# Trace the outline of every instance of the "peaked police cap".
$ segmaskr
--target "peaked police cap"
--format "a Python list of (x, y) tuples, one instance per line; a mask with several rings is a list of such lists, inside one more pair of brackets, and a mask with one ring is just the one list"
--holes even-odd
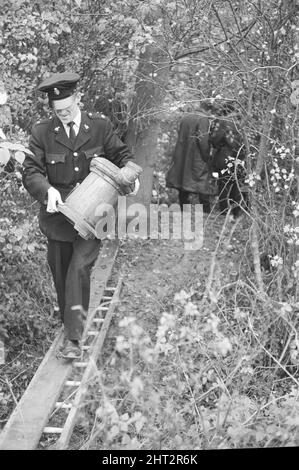
[(74, 94), (76, 89), (77, 83), (80, 79), (80, 77), (78, 74), (70, 72), (65, 72), (61, 73), (57, 73), (53, 74), (42, 82), (37, 88), (40, 91), (48, 93), (49, 104), (51, 105), (52, 101), (64, 99)]

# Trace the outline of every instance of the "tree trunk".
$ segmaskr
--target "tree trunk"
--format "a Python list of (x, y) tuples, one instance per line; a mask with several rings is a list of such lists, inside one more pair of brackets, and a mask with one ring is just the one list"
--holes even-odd
[(150, 204), (151, 200), (154, 167), (156, 159), (156, 154), (157, 140), (160, 129), (160, 119), (159, 115), (165, 94), (165, 86), (168, 80), (169, 66), (168, 56), (165, 51), (154, 45), (149, 45), (140, 56), (136, 74), (135, 96), (134, 97), (131, 110), (131, 117), (128, 127), (126, 142), (135, 154), (136, 162), (143, 168), (143, 172), (140, 178), (140, 189), (135, 198), (131, 198), (131, 202), (139, 202), (147, 206)]

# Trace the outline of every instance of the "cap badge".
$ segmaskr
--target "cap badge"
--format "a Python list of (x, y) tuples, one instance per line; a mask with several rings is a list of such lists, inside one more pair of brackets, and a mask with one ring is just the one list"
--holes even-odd
[(55, 133), (58, 133), (60, 129), (60, 126), (54, 128)]
[(53, 90), (55, 95), (60, 95), (60, 92), (58, 88), (54, 87), (54, 89)]
[(84, 124), (84, 127), (86, 131), (90, 128), (89, 127), (87, 124)]

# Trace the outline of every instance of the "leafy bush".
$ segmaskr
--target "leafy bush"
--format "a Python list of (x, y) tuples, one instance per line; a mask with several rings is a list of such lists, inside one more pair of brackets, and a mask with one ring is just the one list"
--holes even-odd
[[(286, 366), (274, 363), (273, 356), (276, 352), (272, 345), (262, 347), (270, 333), (266, 330), (273, 322), (273, 317), (269, 312), (266, 318), (261, 318), (262, 312), (256, 308), (248, 309), (236, 307), (243, 304), (238, 298), (232, 306), (232, 297), (224, 291), (217, 303), (198, 299), (199, 292), (182, 290), (175, 295), (171, 312), (163, 312), (153, 339), (133, 316), (125, 317), (119, 323), (119, 334), (116, 339), (115, 352), (106, 366), (99, 371), (89, 403), (96, 417), (92, 419), (93, 425), (86, 446), (116, 449), (197, 449), (288, 446), (298, 446), (298, 389), (296, 377), (298, 369), (298, 357), (294, 368), (290, 363), (290, 357), (286, 359)], [(286, 370), (291, 380), (287, 381)], [(269, 356), (272, 361), (264, 362)], [(102, 400), (97, 400), (100, 392)]]
[(16, 354), (19, 348), (25, 344), (36, 344), (47, 335), (49, 327), (53, 327), (53, 320), (50, 316), (53, 306), (54, 299), (52, 282), (46, 262), (46, 245), (44, 237), (39, 232), (36, 213), (37, 206), (26, 192), (21, 181), (21, 165), (13, 156), (10, 161), (11, 165), (8, 171), (4, 171), (2, 164), (0, 175), (1, 186), (0, 193), (1, 206), (0, 233), (0, 292), (3, 302), (0, 308), (0, 316), (1, 334), (5, 337), (6, 351), (8, 356)]

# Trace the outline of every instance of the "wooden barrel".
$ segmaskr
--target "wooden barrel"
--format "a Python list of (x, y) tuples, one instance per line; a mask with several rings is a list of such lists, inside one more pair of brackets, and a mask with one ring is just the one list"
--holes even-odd
[[(65, 215), (70, 221), (83, 239), (97, 238), (97, 234), (95, 230), (96, 225), (101, 216), (97, 215), (97, 208), (101, 203), (105, 203), (115, 207), (117, 203), (119, 195), (126, 195), (122, 188), (117, 182), (120, 169), (106, 158), (97, 157), (92, 159), (90, 167), (90, 173), (67, 197), (63, 205), (58, 205), (59, 211)], [(135, 180), (139, 172), (137, 170)], [(136, 165), (136, 168), (141, 168)]]

